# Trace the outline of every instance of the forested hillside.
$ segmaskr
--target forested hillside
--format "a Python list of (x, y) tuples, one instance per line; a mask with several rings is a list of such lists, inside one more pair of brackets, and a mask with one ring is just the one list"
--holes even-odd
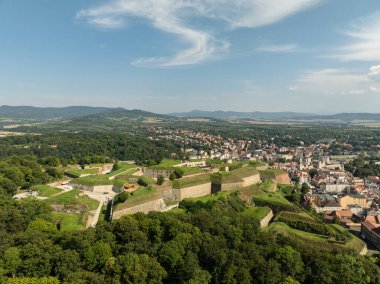
[(99, 223), (96, 228), (84, 231), (60, 232), (51, 219), (51, 210), (45, 203), (27, 199), (19, 202), (13, 200), (3, 194), (0, 205), (0, 281), (14, 277), (10, 283), (32, 283), (20, 281), (35, 277), (35, 283), (209, 283), (379, 283), (380, 272), (378, 267), (367, 258), (359, 256), (355, 253), (341, 249), (331, 250), (303, 242), (297, 239), (260, 231), (256, 219), (242, 213), (245, 206), (236, 195), (207, 201), (187, 202), (183, 204), (181, 209), (166, 213), (138, 214), (124, 217), (112, 223)]

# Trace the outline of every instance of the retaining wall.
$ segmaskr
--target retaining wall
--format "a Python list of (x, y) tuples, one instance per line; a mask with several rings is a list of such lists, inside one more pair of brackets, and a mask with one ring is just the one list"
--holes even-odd
[(162, 211), (166, 209), (165, 201), (161, 198), (151, 201), (145, 202), (145, 203), (130, 207), (122, 210), (116, 211), (113, 212), (113, 219), (118, 219), (125, 215), (134, 214), (139, 212), (146, 213), (153, 211)]
[(270, 210), (270, 211), (260, 222), (260, 227), (263, 228), (267, 227), (269, 224), (269, 223), (272, 219), (274, 215), (273, 214), (272, 210)]
[(180, 200), (182, 200), (186, 198), (194, 198), (212, 194), (211, 193), (211, 182), (209, 183), (207, 183), (190, 187), (185, 188), (181, 188), (179, 191), (180, 195)]

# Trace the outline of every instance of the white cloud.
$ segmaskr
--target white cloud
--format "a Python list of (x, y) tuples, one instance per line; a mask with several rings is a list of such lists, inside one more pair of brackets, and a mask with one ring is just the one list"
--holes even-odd
[(281, 53), (287, 53), (296, 51), (298, 47), (297, 46), (296, 44), (280, 44), (276, 45), (272, 44), (265, 44), (260, 46), (255, 50), (262, 52)]
[(351, 30), (344, 33), (351, 38), (351, 42), (345, 46), (340, 49), (334, 56), (339, 59), (345, 61), (367, 61), (380, 60), (380, 11), (379, 11), (369, 16), (358, 20), (352, 25)]
[(324, 95), (359, 95), (369, 93), (370, 89), (370, 80), (365, 72), (356, 72), (339, 69), (324, 69), (320, 70), (306, 72), (297, 79), (292, 86), (291, 91), (307, 94)]
[(136, 60), (133, 64), (147, 66), (176, 66), (200, 63), (213, 58), (228, 51), (229, 43), (224, 40), (215, 37), (216, 31), (212, 27), (202, 30), (189, 24), (192, 18), (198, 17), (223, 21), (230, 29), (241, 28), (254, 28), (275, 23), (284, 19), (289, 16), (318, 4), (325, 0), (205, 0), (112, 0), (107, 4), (93, 8), (82, 10), (77, 14), (77, 18), (84, 20), (93, 25), (106, 28), (119, 28), (125, 25), (125, 19), (129, 17), (138, 17), (146, 19), (157, 29), (177, 35), (183, 41), (189, 44), (189, 48), (180, 52), (169, 58), (144, 58)]
[(364, 70), (359, 70), (327, 69), (317, 70), (305, 72), (295, 80), (291, 86), (289, 86), (289, 91), (294, 93), (331, 96), (340, 96), (344, 95), (349, 96), (355, 96), (360, 95), (364, 96), (373, 93), (380, 93), (380, 65), (374, 65), (369, 68), (368, 71)]
[(375, 65), (371, 67), (370, 68), (368, 75), (371, 80), (376, 81), (380, 81), (380, 65)]

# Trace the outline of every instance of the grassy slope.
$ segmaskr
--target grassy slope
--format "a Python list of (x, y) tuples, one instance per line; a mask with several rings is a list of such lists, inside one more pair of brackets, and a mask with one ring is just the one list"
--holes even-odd
[[(332, 249), (337, 246), (343, 248), (348, 248), (353, 249), (357, 252), (360, 252), (364, 246), (364, 244), (361, 240), (356, 237), (352, 235), (352, 239), (344, 245), (340, 243), (334, 241), (334, 239), (315, 234), (293, 229), (281, 222), (273, 222), (268, 228), (264, 229), (269, 232), (276, 233), (291, 237), (296, 238), (305, 242), (310, 242), (322, 249)], [(342, 227), (337, 230), (345, 230)]]
[(54, 187), (51, 187), (47, 185), (36, 185), (31, 188), (33, 191), (37, 191), (39, 192), (38, 195), (41, 196), (46, 197), (50, 197), (63, 191), (62, 189)]

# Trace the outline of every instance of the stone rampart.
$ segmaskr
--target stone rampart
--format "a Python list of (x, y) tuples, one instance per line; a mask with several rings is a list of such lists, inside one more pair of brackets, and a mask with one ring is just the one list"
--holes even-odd
[(158, 199), (146, 202), (142, 204), (136, 205), (122, 210), (114, 211), (113, 214), (113, 219), (118, 219), (126, 215), (134, 214), (139, 212), (146, 213), (153, 211), (163, 211), (167, 208), (166, 207), (164, 200), (161, 198)]

